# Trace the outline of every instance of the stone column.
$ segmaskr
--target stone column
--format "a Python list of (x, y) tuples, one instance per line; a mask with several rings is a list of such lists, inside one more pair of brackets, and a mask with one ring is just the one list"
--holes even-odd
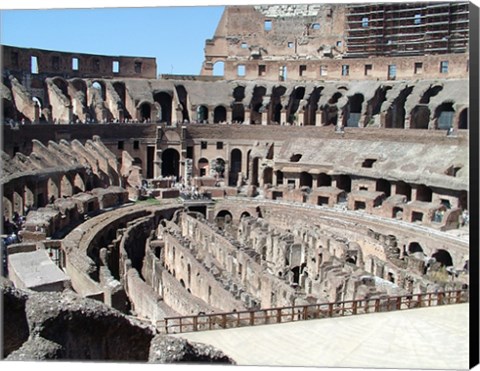
[(154, 178), (159, 178), (162, 174), (162, 151), (161, 149), (157, 149), (156, 153), (156, 157), (153, 162), (154, 166)]
[(231, 108), (227, 108), (226, 113), (226, 119), (227, 123), (232, 123), (232, 110)]

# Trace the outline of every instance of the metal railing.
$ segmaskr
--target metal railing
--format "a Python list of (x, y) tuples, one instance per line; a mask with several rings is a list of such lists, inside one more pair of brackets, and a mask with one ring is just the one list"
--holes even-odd
[(330, 318), (370, 313), (387, 312), (417, 308), (469, 302), (468, 290), (457, 290), (455, 291), (437, 292), (362, 300), (353, 300), (334, 303), (328, 303), (283, 307), (221, 313), (192, 315), (188, 316), (168, 317), (163, 320), (163, 326), (159, 326), (160, 331), (167, 334), (212, 330), (292, 322), (313, 319)]

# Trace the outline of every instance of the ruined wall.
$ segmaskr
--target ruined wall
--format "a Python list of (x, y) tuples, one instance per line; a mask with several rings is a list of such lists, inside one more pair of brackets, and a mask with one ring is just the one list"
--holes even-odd
[[(22, 48), (2, 45), (2, 61), (4, 73), (16, 75), (24, 82), (23, 75), (26, 71), (33, 78), (40, 76), (63, 76), (64, 78), (79, 77), (97, 77), (112, 78), (119, 77), (156, 78), (156, 63), (155, 58), (143, 57), (107, 56), (69, 52), (63, 52), (29, 48)], [(118, 62), (118, 66), (114, 69), (114, 62)], [(31, 57), (37, 57), (34, 63)]]

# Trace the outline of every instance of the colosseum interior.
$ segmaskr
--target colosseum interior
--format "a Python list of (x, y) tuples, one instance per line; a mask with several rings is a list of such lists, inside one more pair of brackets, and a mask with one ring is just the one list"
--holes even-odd
[[(226, 355), (183, 342), (184, 356), (158, 356), (171, 339), (168, 334), (266, 324), (468, 302), (470, 281), (469, 250), (469, 13), (473, 4), (467, 2), (251, 6), (227, 6), (212, 38), (205, 41), (205, 56), (200, 75), (156, 75), (155, 58), (102, 56), (2, 46), (3, 198), (3, 297), (9, 304), (5, 314), (5, 359), (94, 359), (111, 360), (235, 362)], [(96, 322), (98, 330), (84, 335), (79, 327)], [(133, 349), (111, 339), (115, 337), (138, 343)], [(43, 305), (47, 308), (41, 317), (30, 308)], [(222, 77), (213, 73), (217, 65), (224, 67)], [(98, 335), (106, 330), (110, 340)]]

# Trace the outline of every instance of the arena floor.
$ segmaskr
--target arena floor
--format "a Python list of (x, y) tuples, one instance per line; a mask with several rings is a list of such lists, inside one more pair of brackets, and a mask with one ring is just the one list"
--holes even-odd
[(213, 345), (234, 359), (238, 365), (261, 366), (296, 366), (319, 367), (401, 368), (414, 369), (468, 369), (469, 353), (469, 304), (457, 304), (440, 307), (425, 308), (386, 313), (378, 313), (348, 317), (305, 321), (274, 325), (269, 325), (175, 335), (194, 341)]

